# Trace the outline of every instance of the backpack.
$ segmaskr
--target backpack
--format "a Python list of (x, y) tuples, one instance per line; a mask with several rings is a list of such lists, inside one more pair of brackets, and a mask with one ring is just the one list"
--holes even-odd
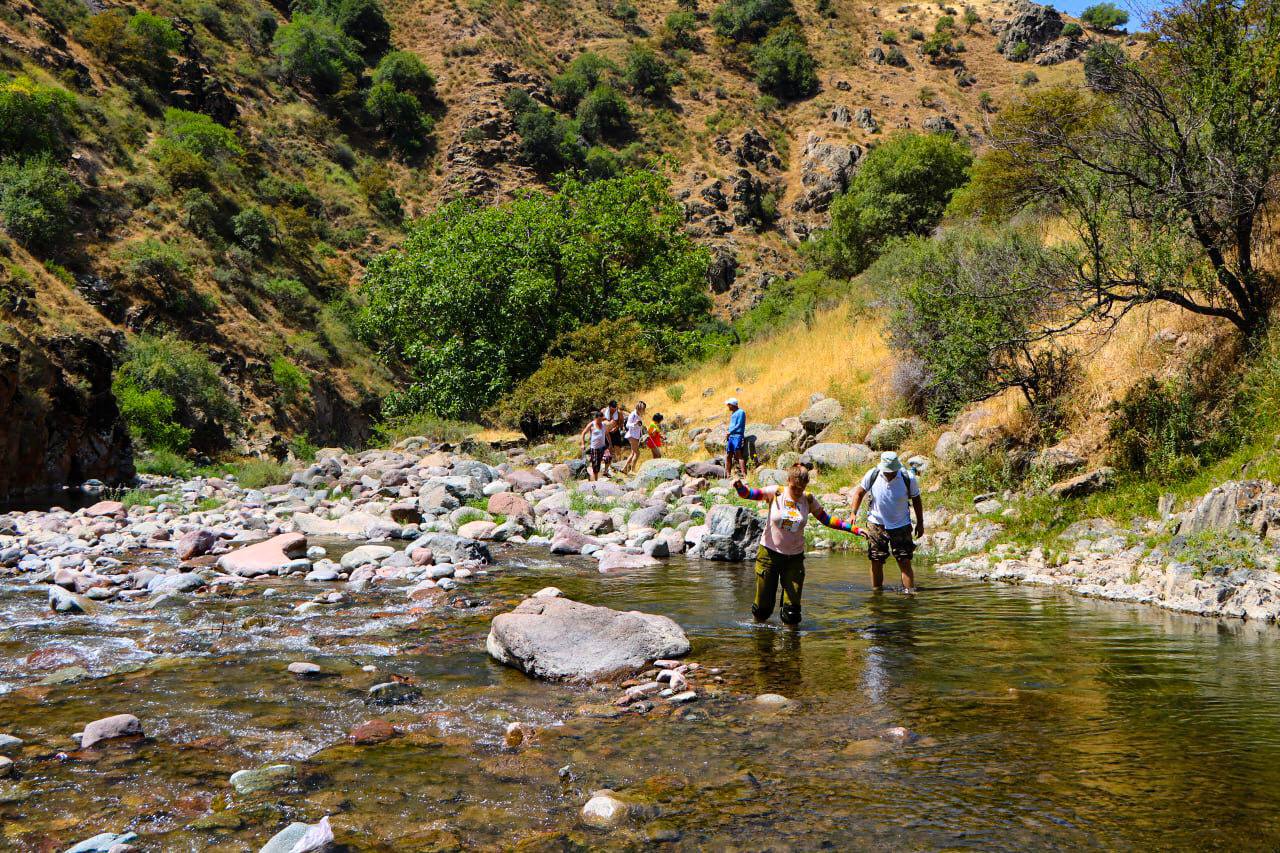
[[(874, 505), (874, 498), (872, 490), (881, 472), (878, 465), (869, 472), (872, 475), (871, 480), (866, 490), (866, 496), (864, 500), (864, 504), (869, 512)], [(908, 465), (903, 465), (898, 474), (902, 477), (907, 488), (907, 493), (910, 497), (911, 487), (911, 477), (915, 476), (914, 470)]]

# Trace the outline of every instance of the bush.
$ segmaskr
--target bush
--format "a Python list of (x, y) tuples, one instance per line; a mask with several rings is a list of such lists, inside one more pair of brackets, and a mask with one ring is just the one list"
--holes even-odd
[(277, 389), (278, 397), (284, 405), (289, 406), (302, 402), (309, 396), (311, 385), (309, 377), (295, 364), (283, 355), (279, 355), (272, 359), (271, 366), (272, 377)]
[(293, 278), (275, 277), (263, 281), (258, 285), (271, 301), (285, 313), (292, 315), (297, 319), (307, 319), (314, 316), (317, 309), (317, 304), (315, 299), (303, 283)]
[(696, 33), (699, 26), (697, 17), (693, 12), (685, 11), (677, 11), (669, 14), (665, 19), (661, 38), (663, 46), (669, 49), (680, 48), (692, 50), (697, 48), (700, 44)]
[(65, 147), (76, 105), (73, 97), (63, 89), (36, 83), (30, 77), (20, 76), (0, 84), (0, 157), (17, 154), (28, 155), (50, 152), (61, 152)]
[(1080, 24), (1073, 22), (1069, 22), (1062, 27), (1061, 36), (1072, 39), (1078, 38), (1083, 35), (1083, 29)]
[(594, 142), (607, 141), (618, 142), (631, 134), (630, 112), (625, 101), (619, 93), (607, 84), (600, 84), (579, 104), (576, 114), (579, 131), (583, 137)]
[(575, 110), (584, 98), (605, 80), (608, 73), (617, 71), (611, 62), (588, 50), (575, 58), (564, 72), (552, 80), (551, 87), (553, 94), (562, 108), (570, 111)]
[(721, 36), (736, 41), (756, 42), (763, 38), (768, 32), (781, 23), (796, 16), (791, 0), (726, 0), (713, 11), (711, 21), (716, 33)]
[(1102, 92), (1113, 91), (1115, 84), (1115, 74), (1117, 69), (1121, 68), (1126, 60), (1122, 48), (1110, 41), (1101, 41), (1090, 46), (1083, 59), (1083, 68), (1086, 83), (1091, 90)]
[(981, 17), (973, 7), (966, 7), (963, 16), (963, 21), (966, 32), (970, 31), (973, 27), (982, 21)]
[(424, 111), (418, 98), (409, 92), (397, 90), (390, 82), (380, 82), (370, 88), (365, 99), (365, 109), (378, 132), (402, 151), (410, 153), (417, 152), (428, 146), (434, 131), (434, 121)]
[(800, 31), (792, 27), (779, 27), (770, 33), (753, 53), (752, 68), (756, 84), (762, 91), (786, 99), (793, 99), (813, 95), (818, 89), (816, 64)]
[(887, 45), (895, 45), (899, 43), (899, 37), (897, 31), (892, 29), (887, 29), (882, 31), (879, 38), (880, 43)]
[(1019, 62), (1024, 61), (1029, 58), (1031, 49), (1029, 43), (1025, 41), (1019, 41), (1010, 47), (1005, 55), (1012, 61)]
[(273, 237), (273, 229), (271, 221), (259, 207), (247, 207), (235, 215), (231, 221), (231, 228), (237, 244), (256, 255), (260, 255), (271, 248)]
[(640, 172), (590, 183), (567, 178), (555, 194), (530, 194), (503, 205), (484, 207), (463, 200), (446, 205), (419, 222), (399, 250), (385, 253), (369, 265), (362, 288), (368, 304), (359, 317), (360, 334), (388, 354), (410, 363), (417, 381), (411, 390), (388, 401), (388, 415), (423, 409), (452, 418), (476, 415), (534, 370), (552, 342), (564, 332), (605, 319), (630, 316), (645, 329), (662, 360), (673, 360), (692, 343), (695, 328), (709, 307), (705, 279), (709, 257), (681, 231), (682, 209), (669, 195), (667, 181), (652, 173)]
[(124, 359), (113, 375), (113, 392), (118, 400), (129, 400), (135, 421), (124, 415), (131, 434), (144, 445), (173, 450), (185, 449), (187, 442), (194, 438), (198, 447), (209, 449), (226, 444), (226, 430), (239, 424), (239, 412), (228, 395), (216, 367), (200, 350), (174, 333), (161, 337), (142, 335), (132, 339), (126, 348)]
[(1108, 1), (1090, 6), (1081, 13), (1080, 19), (1096, 30), (1108, 32), (1124, 26), (1129, 22), (1129, 14)]
[(306, 14), (296, 14), (290, 23), (279, 28), (273, 39), (273, 48), (285, 73), (295, 80), (305, 82), (317, 94), (334, 95), (362, 65), (358, 44), (348, 37), (329, 19)]
[(1019, 84), (1023, 87), (1028, 87), (1034, 85), (1039, 82), (1039, 77), (1034, 71), (1028, 70), (1020, 77)]
[(925, 134), (903, 133), (894, 136), (868, 153), (846, 192), (832, 203), (830, 227), (805, 247), (815, 262), (833, 276), (849, 278), (865, 269), (879, 253), (887, 240), (894, 236), (927, 233), (939, 222), (954, 192), (966, 183), (972, 157), (967, 147), (949, 134)]
[(909, 28), (908, 32), (908, 36), (911, 41), (925, 41), (925, 33), (919, 28), (914, 26)]
[(322, 17), (334, 23), (342, 33), (360, 45), (362, 55), (371, 60), (383, 55), (390, 47), (390, 25), (378, 0), (302, 0), (294, 4), (295, 11)]
[(436, 98), (435, 78), (416, 54), (408, 51), (393, 51), (382, 57), (372, 75), (372, 83), (376, 86), (380, 84), (389, 84), (397, 91), (413, 94), (423, 106)]
[(937, 96), (937, 91), (928, 86), (920, 87), (918, 94), (918, 100), (921, 106), (926, 107), (931, 107), (935, 105)]
[(588, 412), (599, 409), (606, 401), (649, 380), (657, 356), (639, 325), (630, 319), (608, 320), (567, 333), (552, 343), (540, 367), (517, 385), (492, 413), (493, 420), (505, 426), (518, 428), (529, 438), (580, 427), (586, 420)]
[(48, 154), (43, 154), (22, 161), (12, 159), (0, 162), (0, 220), (6, 233), (23, 245), (33, 249), (47, 248), (57, 241), (66, 231), (70, 223), (71, 208), (79, 195), (79, 187), (63, 168)]
[(171, 74), (173, 66), (172, 54), (182, 46), (182, 39), (169, 20), (144, 11), (131, 15), (124, 9), (108, 9), (92, 15), (80, 37), (90, 50), (122, 71), (142, 78), (154, 85), (164, 83)]
[(522, 89), (511, 89), (506, 96), (503, 102), (513, 115), (515, 128), (520, 138), (520, 154), (526, 163), (546, 175), (583, 161), (583, 155), (576, 128), (552, 110), (537, 103)]
[(149, 279), (168, 287), (174, 287), (187, 283), (191, 273), (190, 263), (184, 252), (175, 245), (152, 238), (146, 238), (124, 246), (123, 252), (125, 273), (136, 283)]
[(734, 323), (734, 328), (741, 340), (752, 340), (765, 337), (795, 327), (798, 323), (810, 323), (818, 310), (836, 304), (849, 293), (849, 281), (832, 278), (818, 271), (810, 271), (791, 279), (775, 279), (765, 291), (759, 302)]
[(204, 114), (175, 108), (167, 108), (164, 115), (163, 137), (177, 146), (212, 161), (227, 160), (241, 155), (245, 152), (233, 131)]
[(615, 152), (602, 146), (594, 146), (586, 151), (584, 159), (583, 172), (591, 180), (601, 180), (616, 177), (626, 169), (622, 158)]
[(1196, 456), (1211, 423), (1208, 413), (1201, 408), (1190, 383), (1171, 381), (1160, 382), (1152, 378), (1146, 378), (1130, 389), (1122, 400), (1113, 403), (1110, 409), (1109, 439), (1112, 463), (1117, 467), (1165, 482), (1180, 479), (1196, 467)]
[(641, 97), (656, 101), (666, 100), (670, 96), (675, 76), (671, 69), (649, 48), (637, 45), (632, 48), (628, 55), (623, 75), (624, 82), (633, 93)]

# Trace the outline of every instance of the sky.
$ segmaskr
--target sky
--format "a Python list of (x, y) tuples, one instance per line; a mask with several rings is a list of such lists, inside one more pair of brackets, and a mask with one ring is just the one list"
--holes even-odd
[[(1153, 9), (1160, 8), (1163, 4), (1156, 2), (1125, 2), (1125, 0), (1111, 0), (1116, 6), (1129, 12), (1130, 16), (1130, 22), (1127, 29), (1132, 32), (1141, 29), (1141, 24), (1147, 19), (1147, 13)], [(1088, 7), (1103, 0), (1040, 0), (1060, 11), (1076, 17)]]

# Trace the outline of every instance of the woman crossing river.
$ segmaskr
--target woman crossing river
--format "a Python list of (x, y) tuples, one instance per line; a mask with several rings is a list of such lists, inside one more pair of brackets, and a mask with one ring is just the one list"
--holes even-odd
[(801, 600), (804, 578), (805, 528), (810, 515), (829, 528), (861, 535), (866, 535), (852, 521), (828, 516), (816, 497), (805, 492), (809, 481), (809, 470), (799, 463), (790, 468), (786, 486), (761, 489), (749, 488), (737, 479), (733, 485), (740, 498), (765, 502), (768, 508), (767, 519), (756, 560), (756, 588), (752, 611), (753, 616), (759, 623), (767, 620), (773, 612), (780, 584), (782, 592), (781, 622), (788, 625), (797, 625), (801, 617)]

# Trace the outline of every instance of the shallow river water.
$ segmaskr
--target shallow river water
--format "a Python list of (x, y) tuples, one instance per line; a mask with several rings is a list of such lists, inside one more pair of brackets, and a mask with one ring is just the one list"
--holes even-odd
[[(797, 631), (744, 622), (752, 592), (750, 567), (674, 560), (654, 569), (601, 577), (590, 560), (552, 562), (541, 552), (505, 549), (501, 571), (457, 591), (472, 601), (410, 614), (403, 589), (360, 595), (352, 606), (301, 617), (291, 611), (321, 585), (276, 580), (280, 596), (264, 599), (261, 584), (184, 607), (152, 611), (116, 606), (95, 617), (49, 617), (41, 590), (11, 585), (0, 590), (0, 731), (24, 738), (14, 779), (0, 781), (0, 848), (59, 851), (99, 831), (137, 831), (142, 851), (255, 850), (292, 819), (314, 822), (326, 814), (348, 850), (648, 848), (740, 850), (785, 849), (1274, 848), (1280, 844), (1280, 664), (1276, 630), (1077, 599), (1049, 590), (985, 585), (923, 573), (923, 592), (914, 598), (868, 590), (863, 559), (845, 555), (810, 557), (803, 622)], [(689, 632), (696, 662), (725, 670), (721, 685), (703, 677), (701, 699), (679, 709), (603, 716), (616, 691), (537, 683), (489, 661), (483, 647), (490, 618), (548, 583), (585, 602), (670, 615)], [(89, 721), (123, 711), (139, 716), (147, 739), (77, 753), (69, 736)], [(590, 791), (607, 786), (638, 806), (630, 824), (607, 833), (582, 827), (577, 814)], [(277, 790), (240, 797), (226, 783), (230, 773), (270, 762), (294, 763), (299, 778)], [(421, 700), (389, 710), (366, 705), (366, 689), (392, 673), (410, 678), (424, 690)], [(350, 745), (346, 732), (374, 716), (396, 724), (403, 736), (375, 745)], [(503, 748), (503, 729), (512, 720), (530, 723), (538, 734), (516, 750)], [(782, 693), (799, 703), (791, 712), (763, 710), (749, 699), (764, 692)], [(332, 677), (302, 681), (284, 670), (300, 659), (319, 663)], [(883, 735), (897, 725), (916, 735), (904, 744)]]

